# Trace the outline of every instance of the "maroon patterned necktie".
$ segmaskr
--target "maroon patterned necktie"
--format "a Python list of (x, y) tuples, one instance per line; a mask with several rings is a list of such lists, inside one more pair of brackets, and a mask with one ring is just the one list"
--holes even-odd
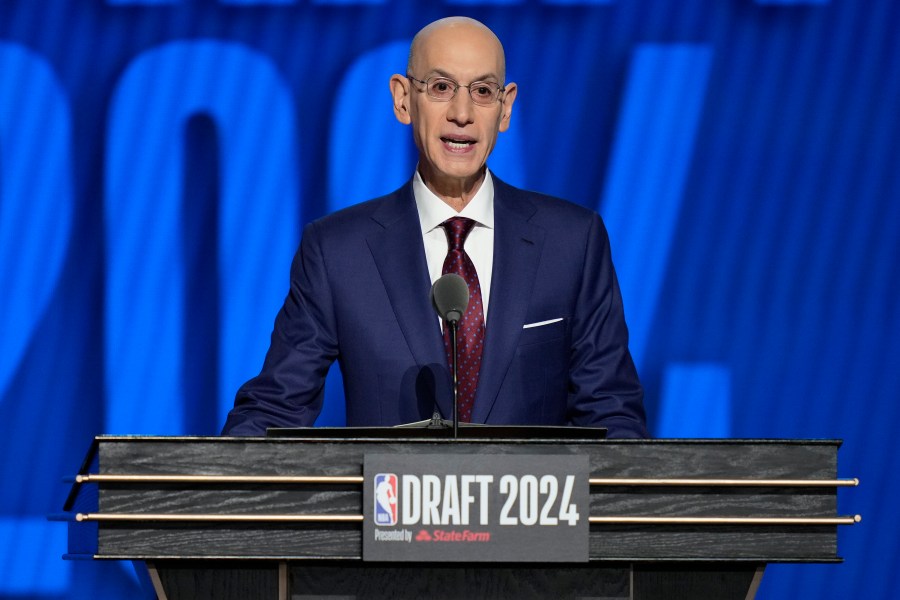
[[(484, 313), (480, 286), (476, 270), (473, 263), (463, 247), (465, 240), (475, 225), (475, 220), (461, 217), (454, 217), (441, 224), (447, 234), (448, 242), (448, 253), (443, 264), (442, 274), (455, 273), (464, 278), (469, 288), (469, 302), (465, 313), (459, 322), (457, 335), (458, 377), (458, 409), (460, 422), (470, 422), (480, 371), (484, 338)], [(452, 370), (452, 351), (449, 327), (444, 327), (444, 341), (448, 363)]]

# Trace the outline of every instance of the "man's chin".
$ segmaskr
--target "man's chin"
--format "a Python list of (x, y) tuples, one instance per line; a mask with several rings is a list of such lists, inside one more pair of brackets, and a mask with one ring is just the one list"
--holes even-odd
[(483, 176), (485, 168), (485, 164), (479, 161), (469, 160), (456, 160), (452, 161), (448, 161), (437, 170), (442, 177), (464, 181)]

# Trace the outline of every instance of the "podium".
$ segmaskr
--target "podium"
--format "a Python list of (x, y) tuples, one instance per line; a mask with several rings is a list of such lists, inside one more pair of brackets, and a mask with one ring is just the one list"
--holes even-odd
[[(837, 526), (858, 523), (860, 516), (837, 516), (836, 492), (838, 487), (858, 485), (856, 479), (837, 479), (837, 440), (705, 440), (443, 439), (409, 437), (379, 438), (344, 430), (344, 437), (236, 438), (100, 436), (94, 439), (59, 518), (69, 524), (68, 558), (142, 561), (159, 599), (189, 598), (296, 599), (320, 597), (353, 598), (753, 598), (767, 562), (837, 563)], [(363, 463), (368, 454), (516, 456), (587, 455), (589, 468), (588, 560), (584, 562), (386, 562), (363, 560)]]

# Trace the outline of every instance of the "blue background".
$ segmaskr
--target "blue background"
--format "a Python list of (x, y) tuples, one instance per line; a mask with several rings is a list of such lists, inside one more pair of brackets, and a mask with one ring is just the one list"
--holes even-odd
[[(409, 1), (245, 0), (5, 0), (0, 5), (0, 472), (0, 596), (7, 598), (141, 598), (130, 564), (64, 561), (65, 526), (45, 519), (61, 508), (72, 476), (95, 433), (217, 434), (238, 385), (259, 370), (276, 310), (287, 291), (288, 266), (304, 222), (346, 205), (393, 190), (410, 176), (415, 160), (408, 129), (393, 121), (387, 83), (390, 74), (404, 71), (409, 40), (424, 23), (449, 14), (468, 14), (490, 25), (507, 47), (508, 79), (520, 84), (510, 132), (502, 134), (489, 165), (509, 183), (564, 197), (599, 210), (608, 224), (652, 430), (658, 437), (842, 438), (839, 476), (861, 478), (861, 487), (839, 492), (839, 513), (864, 515), (861, 524), (839, 530), (840, 565), (775, 565), (765, 575), (759, 598), (891, 598), (899, 586), (894, 571), (900, 560), (896, 434), (900, 393), (900, 157), (900, 4), (892, 0), (606, 0)], [(330, 378), (323, 424), (341, 423), (339, 379)]]

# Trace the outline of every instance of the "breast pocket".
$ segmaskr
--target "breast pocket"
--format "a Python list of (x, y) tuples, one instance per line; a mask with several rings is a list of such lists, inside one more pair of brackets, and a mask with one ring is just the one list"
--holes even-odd
[(560, 339), (565, 337), (568, 322), (565, 318), (541, 324), (526, 325), (523, 329), (519, 344), (520, 347), (528, 345)]
[(534, 411), (535, 420), (545, 424), (564, 423), (566, 414), (569, 349), (568, 319), (527, 328), (523, 328), (516, 354), (516, 369), (521, 380), (521, 384), (529, 398), (530, 410)]

